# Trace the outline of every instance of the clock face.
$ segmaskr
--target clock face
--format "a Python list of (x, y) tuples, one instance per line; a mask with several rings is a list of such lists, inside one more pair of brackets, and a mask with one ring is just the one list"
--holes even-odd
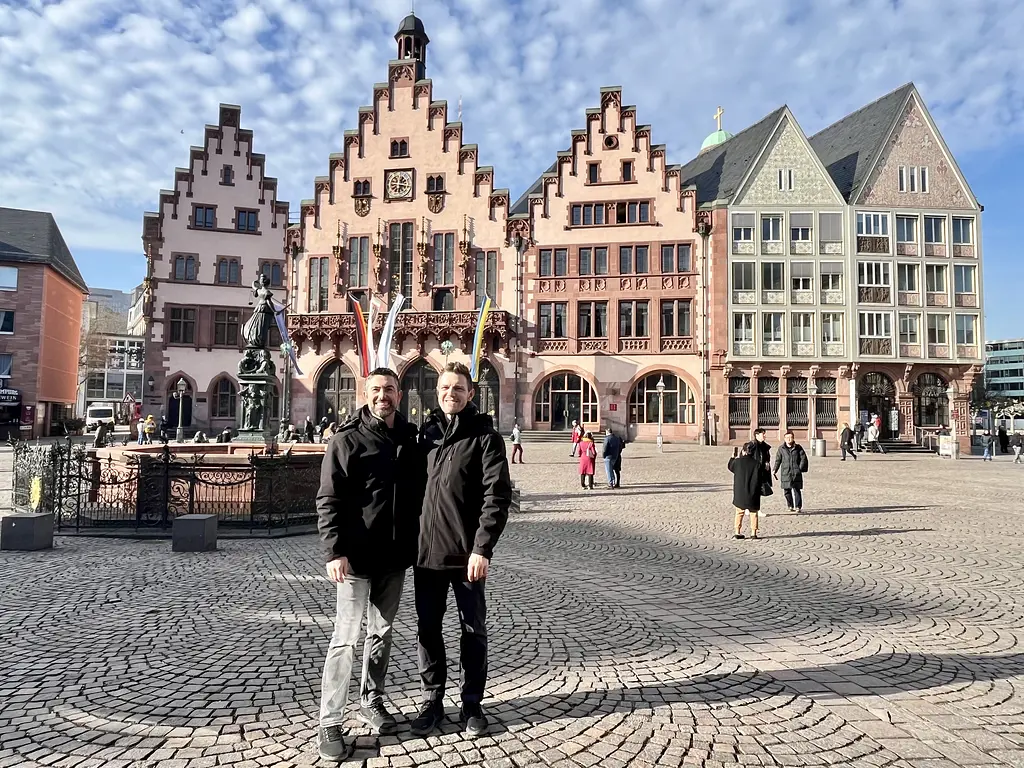
[(410, 197), (412, 193), (412, 171), (405, 170), (403, 171), (392, 171), (388, 173), (386, 181), (386, 188), (389, 199), (402, 199)]

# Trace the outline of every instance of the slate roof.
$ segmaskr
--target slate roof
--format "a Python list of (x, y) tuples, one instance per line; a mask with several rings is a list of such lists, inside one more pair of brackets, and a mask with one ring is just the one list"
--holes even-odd
[(697, 189), (697, 201), (698, 205), (721, 199), (728, 200), (733, 196), (767, 141), (786, 108), (782, 106), (726, 141), (702, 153), (681, 168), (683, 186), (695, 185)]
[(0, 207), (0, 261), (41, 264), (49, 265), (84, 292), (88, 294), (88, 287), (51, 213)]
[[(529, 195), (541, 192), (543, 184), (543, 173), (523, 194), (510, 208), (510, 214), (524, 214), (529, 213), (529, 202), (528, 204)], [(547, 168), (544, 173), (550, 173), (556, 171), (557, 161)]]
[(834, 123), (810, 138), (809, 142), (847, 202), (854, 200), (873, 169), (872, 165), (899, 116), (908, 94), (914, 89), (913, 83), (908, 83)]

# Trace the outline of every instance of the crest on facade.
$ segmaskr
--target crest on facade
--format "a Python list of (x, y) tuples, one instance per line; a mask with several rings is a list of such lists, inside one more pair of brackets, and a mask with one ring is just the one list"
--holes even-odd
[(354, 210), (357, 215), (361, 217), (365, 217), (369, 214), (371, 206), (370, 198), (365, 197), (355, 198), (354, 205)]
[(442, 193), (434, 193), (428, 195), (428, 208), (432, 213), (437, 214), (443, 210), (445, 203), (445, 195)]

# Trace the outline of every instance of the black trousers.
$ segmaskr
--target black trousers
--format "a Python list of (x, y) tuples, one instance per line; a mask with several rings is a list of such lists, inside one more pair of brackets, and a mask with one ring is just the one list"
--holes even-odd
[(441, 700), (444, 696), (447, 677), (447, 659), (442, 625), (450, 586), (454, 593), (461, 624), (461, 651), (462, 683), (461, 696), (463, 704), (479, 704), (483, 699), (487, 673), (487, 645), (485, 581), (468, 582), (465, 570), (431, 570), (416, 567), (414, 571), (415, 598), (418, 621), (418, 658), (424, 702)]

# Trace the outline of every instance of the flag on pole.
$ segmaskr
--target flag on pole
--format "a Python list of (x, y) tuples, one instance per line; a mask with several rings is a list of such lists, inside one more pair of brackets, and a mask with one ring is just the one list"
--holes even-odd
[(480, 308), (473, 344), (472, 351), (471, 378), (474, 383), (479, 380), (480, 366), (484, 336), (484, 331), (488, 315), (491, 308), (492, 302), (490, 297), (485, 295), (483, 303)]
[(296, 373), (300, 376), (304, 375), (298, 364), (294, 346), (289, 337), (286, 327), (286, 310), (283, 304), (279, 307), (271, 300), (274, 311), (275, 320), (282, 340), (282, 344), (289, 356)]
[(374, 296), (370, 301), (366, 319), (367, 362), (368, 368), (368, 373), (377, 367), (377, 360), (376, 349), (374, 345), (374, 338), (373, 331), (379, 306), (379, 300)]
[(377, 353), (377, 366), (385, 368), (390, 368), (390, 353), (398, 315), (404, 305), (405, 299), (404, 295), (399, 294), (396, 298), (394, 303), (388, 312), (386, 320), (382, 330), (381, 336)]
[(365, 378), (369, 375), (370, 369), (369, 346), (367, 338), (367, 323), (358, 300), (350, 293), (349, 297), (356, 320), (355, 329), (357, 353), (360, 360), (361, 371), (360, 375)]

